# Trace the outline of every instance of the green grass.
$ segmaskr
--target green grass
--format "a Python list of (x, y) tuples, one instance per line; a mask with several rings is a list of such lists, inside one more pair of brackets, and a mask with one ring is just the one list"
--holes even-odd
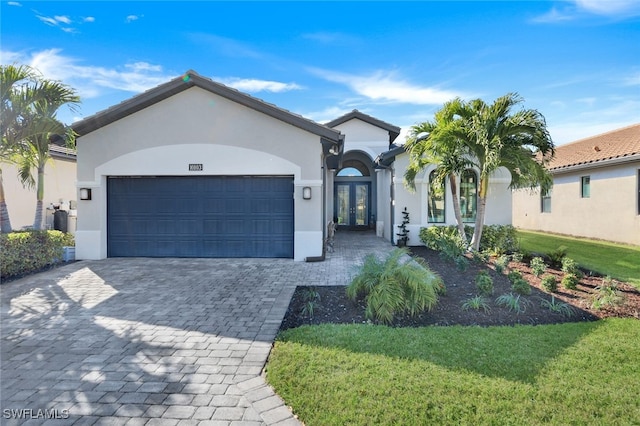
[(267, 380), (306, 425), (410, 425), (427, 424), (450, 425), (535, 425), (539, 424), (614, 425), (640, 424), (640, 322), (636, 319), (609, 319), (600, 321), (540, 326), (492, 327), (449, 327), (393, 328), (369, 325), (336, 325), (306, 326), (284, 332), (277, 340), (267, 367)]
[(640, 247), (621, 245), (613, 243), (559, 236), (548, 234), (519, 230), (518, 233), (521, 249), (528, 251), (547, 254), (561, 246), (567, 247), (567, 256), (583, 267), (606, 276), (607, 275), (624, 282), (631, 284), (640, 290)]

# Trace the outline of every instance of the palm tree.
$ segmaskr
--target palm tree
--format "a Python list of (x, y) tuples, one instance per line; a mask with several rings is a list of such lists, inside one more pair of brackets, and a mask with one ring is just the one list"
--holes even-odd
[[(49, 145), (52, 139), (64, 135), (67, 145), (73, 146), (75, 139), (73, 131), (62, 123), (56, 117), (57, 111), (65, 104), (73, 110), (80, 100), (73, 89), (59, 82), (46, 80), (36, 82), (35, 89), (40, 95), (40, 99), (32, 103), (24, 114), (24, 126), (27, 135), (19, 144), (19, 152), (17, 162), (19, 166), (19, 176), (24, 186), (36, 186), (36, 206), (33, 227), (36, 231), (42, 229), (43, 221), (43, 207), (45, 166), (50, 157), (49, 150)], [(35, 168), (37, 177), (35, 180), (32, 173)]]
[(457, 176), (472, 164), (469, 159), (467, 146), (464, 141), (466, 134), (463, 129), (458, 115), (465, 105), (457, 98), (446, 103), (440, 110), (436, 112), (434, 121), (428, 121), (412, 126), (409, 136), (405, 146), (410, 158), (410, 163), (404, 175), (405, 186), (411, 190), (415, 190), (415, 177), (431, 164), (436, 164), (434, 186), (441, 187), (448, 178), (454, 207), (454, 212), (461, 240), (467, 245), (467, 239), (464, 228), (458, 195)]
[[(22, 127), (20, 117), (25, 106), (30, 104), (35, 95), (26, 85), (36, 77), (33, 69), (27, 66), (19, 66), (9, 65), (0, 67), (0, 89), (2, 96), (0, 107), (0, 129), (2, 136), (0, 147), (0, 162), (13, 162), (17, 141), (21, 139), (20, 135)], [(12, 229), (5, 198), (2, 176), (2, 171), (0, 168), (0, 232), (9, 233)]]
[(490, 105), (479, 99), (465, 103), (463, 109), (459, 111), (461, 124), (466, 134), (464, 140), (480, 173), (478, 193), (478, 204), (474, 232), (471, 243), (471, 249), (478, 251), (483, 229), (489, 181), (490, 176), (501, 167), (507, 168), (511, 175), (510, 189), (540, 187), (542, 191), (547, 191), (552, 186), (552, 179), (544, 165), (554, 156), (555, 148), (546, 126), (545, 118), (538, 110), (528, 109), (512, 112), (513, 108), (524, 101), (517, 93), (509, 93), (497, 99)]

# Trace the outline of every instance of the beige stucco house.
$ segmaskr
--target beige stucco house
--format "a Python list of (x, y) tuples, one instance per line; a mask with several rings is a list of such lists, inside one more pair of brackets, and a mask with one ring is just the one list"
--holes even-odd
[[(398, 127), (355, 110), (326, 124), (317, 123), (189, 71), (184, 75), (74, 124), (77, 133), (78, 171), (78, 226), (76, 234), (76, 258), (83, 259), (129, 256), (172, 257), (273, 257), (292, 258), (298, 261), (323, 258), (329, 223), (334, 222), (341, 229), (375, 229), (379, 235), (394, 243), (401, 210), (406, 206), (412, 214), (412, 244), (421, 244), (417, 238), (420, 226), (454, 223), (449, 197), (442, 201), (444, 221), (430, 221), (428, 217), (428, 178), (423, 178), (416, 194), (405, 191), (401, 179), (408, 156), (395, 143), (400, 131)], [(497, 201), (495, 207), (487, 216), (490, 223), (510, 223), (511, 193), (503, 188), (502, 178), (498, 177), (492, 190)], [(464, 196), (474, 196), (472, 183)], [(469, 213), (473, 213), (474, 203), (469, 202)]]
[[(53, 217), (54, 211), (51, 207), (55, 205), (57, 207), (62, 205), (68, 212), (67, 232), (75, 232), (75, 210), (69, 210), (75, 206), (76, 194), (76, 152), (68, 148), (52, 144), (50, 144), (50, 158), (45, 167), (45, 187), (43, 203), (45, 210), (45, 225), (50, 229), (54, 229)], [(29, 229), (34, 223), (36, 203), (36, 188), (25, 188), (19, 179), (17, 166), (13, 164), (1, 163), (6, 202), (13, 230)]]
[(519, 228), (640, 245), (640, 123), (557, 147), (555, 157), (548, 167), (553, 176), (554, 184), (550, 193), (541, 195), (539, 191), (513, 191), (513, 225)]

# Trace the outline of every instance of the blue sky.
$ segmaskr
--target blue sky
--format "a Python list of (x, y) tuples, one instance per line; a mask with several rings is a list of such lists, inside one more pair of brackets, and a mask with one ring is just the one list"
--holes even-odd
[(47, 78), (60, 80), (78, 90), (83, 102), (77, 112), (61, 111), (59, 118), (69, 123), (107, 108), (190, 70), (318, 122), (323, 123), (355, 109), (401, 127), (404, 133), (411, 125), (430, 119), (444, 102), (457, 96), (467, 99), (481, 98), (488, 102), (511, 91), (524, 97), (524, 107), (538, 109), (545, 117), (555, 143), (560, 144), (640, 122), (640, 0), (576, 0), (572, 1), (473, 1), (373, 2), (220, 2), (18, 1), (1, 1), (0, 58), (3, 65), (13, 63), (33, 65)]

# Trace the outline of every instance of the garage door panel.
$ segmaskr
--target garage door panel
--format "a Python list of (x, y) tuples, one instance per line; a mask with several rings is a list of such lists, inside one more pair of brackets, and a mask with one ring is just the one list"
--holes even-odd
[(242, 177), (199, 176), (195, 177), (110, 178), (108, 184), (108, 256), (186, 257), (293, 257), (293, 179), (289, 177)]

